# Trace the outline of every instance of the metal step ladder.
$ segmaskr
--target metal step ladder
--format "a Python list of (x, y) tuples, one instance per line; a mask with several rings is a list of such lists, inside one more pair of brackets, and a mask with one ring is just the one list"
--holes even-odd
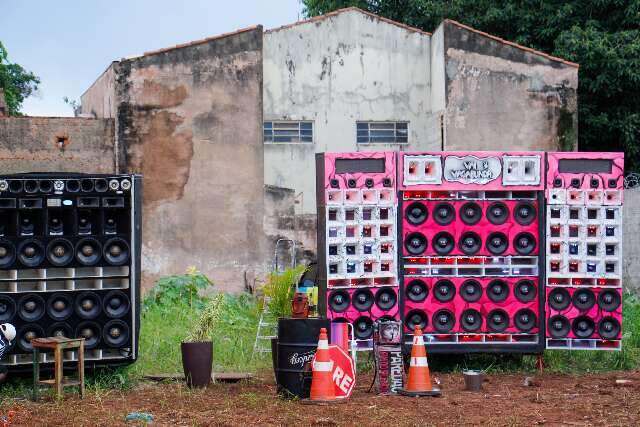
[(256, 354), (257, 353), (271, 353), (271, 339), (276, 338), (277, 334), (277, 325), (275, 319), (273, 319), (269, 310), (268, 305), (269, 299), (266, 297), (263, 298), (263, 307), (260, 316), (257, 329), (256, 337), (253, 348), (252, 361)]

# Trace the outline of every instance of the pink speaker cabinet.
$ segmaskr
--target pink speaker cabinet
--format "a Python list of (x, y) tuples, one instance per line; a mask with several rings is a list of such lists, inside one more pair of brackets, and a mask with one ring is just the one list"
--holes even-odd
[(546, 205), (546, 274), (547, 298), (546, 315), (547, 319), (546, 348), (551, 349), (562, 349), (619, 350), (621, 346), (622, 322), (622, 218), (624, 157), (623, 153), (569, 153), (547, 153)]

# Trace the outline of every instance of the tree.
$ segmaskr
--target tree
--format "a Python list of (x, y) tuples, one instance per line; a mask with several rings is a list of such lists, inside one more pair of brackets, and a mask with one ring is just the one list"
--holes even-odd
[(354, 6), (427, 31), (433, 31), (444, 18), (450, 18), (497, 36), (580, 64), (578, 96), (579, 132), (579, 148), (586, 151), (625, 151), (627, 170), (640, 171), (640, 25), (640, 0), (376, 0), (302, 0), (305, 14), (311, 17), (340, 8)]
[(39, 78), (31, 72), (27, 71), (21, 66), (17, 64), (9, 62), (7, 50), (0, 41), (0, 89), (3, 90), (8, 113), (10, 115), (19, 115), (23, 101), (35, 91), (36, 91), (40, 82)]

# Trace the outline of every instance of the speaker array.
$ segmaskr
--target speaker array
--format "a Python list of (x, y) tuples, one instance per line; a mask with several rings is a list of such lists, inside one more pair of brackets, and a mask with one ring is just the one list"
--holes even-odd
[(140, 177), (128, 175), (114, 176), (33, 174), (0, 177), (0, 321), (12, 322), (17, 328), (16, 346), (11, 347), (9, 364), (25, 365), (30, 362), (32, 338), (48, 336), (83, 337), (88, 359), (100, 364), (129, 362), (134, 360), (138, 329), (139, 257), (140, 228), (139, 215), (141, 191)]

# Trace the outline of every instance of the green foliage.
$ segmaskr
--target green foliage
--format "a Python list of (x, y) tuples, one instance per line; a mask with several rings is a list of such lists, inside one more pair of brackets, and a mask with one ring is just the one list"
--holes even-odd
[(220, 317), (222, 304), (224, 298), (224, 294), (218, 294), (206, 302), (203, 310), (200, 312), (198, 317), (192, 326), (185, 340), (187, 342), (200, 342), (209, 341)]
[(270, 273), (267, 282), (262, 289), (265, 296), (269, 298), (267, 305), (270, 313), (275, 317), (287, 317), (291, 315), (292, 309), (292, 302), (295, 291), (295, 285), (303, 273), (306, 271), (307, 267), (303, 265), (294, 268), (288, 269), (283, 272), (274, 272)]
[(200, 309), (204, 308), (206, 300), (200, 293), (213, 286), (213, 282), (208, 277), (197, 270), (192, 266), (182, 275), (176, 275), (164, 277), (159, 280), (156, 285), (144, 298), (144, 304), (145, 308), (157, 305), (172, 309), (178, 303), (185, 303), (190, 307)]
[[(427, 31), (433, 31), (444, 18), (453, 19), (494, 35), (580, 64), (578, 96), (579, 124), (579, 148), (586, 151), (625, 151), (627, 170), (640, 171), (640, 149), (637, 142), (640, 138), (640, 60), (640, 2), (635, 0), (469, 0), (302, 0), (306, 16), (315, 16), (343, 7), (354, 6)], [(561, 145), (572, 135), (559, 134)]]
[(7, 106), (7, 113), (10, 115), (19, 115), (22, 104), (25, 98), (26, 98), (36, 91), (40, 82), (39, 78), (31, 72), (27, 71), (21, 66), (17, 64), (9, 62), (7, 50), (0, 41), (0, 87), (4, 92), (5, 101)]

